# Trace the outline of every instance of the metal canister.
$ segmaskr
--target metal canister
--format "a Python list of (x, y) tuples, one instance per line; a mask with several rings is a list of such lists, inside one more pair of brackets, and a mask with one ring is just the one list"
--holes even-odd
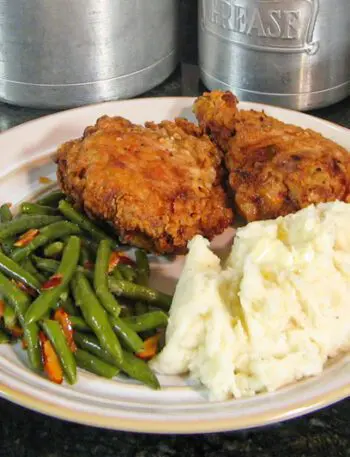
[(41, 0), (0, 0), (0, 100), (24, 106), (61, 108), (80, 105), (112, 99), (131, 97), (146, 91), (163, 81), (174, 69), (178, 61), (177, 49), (178, 37), (178, 0), (57, 0), (53, 1)]
[(230, 89), (242, 100), (266, 103), (302, 110), (326, 106), (343, 99), (350, 94), (350, 0), (199, 0), (199, 56), (202, 81), (210, 89)]

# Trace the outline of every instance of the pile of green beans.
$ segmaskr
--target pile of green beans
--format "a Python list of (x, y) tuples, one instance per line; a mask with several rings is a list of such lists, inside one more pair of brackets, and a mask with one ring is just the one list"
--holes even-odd
[[(141, 355), (144, 348), (144, 339), (165, 330), (168, 320), (167, 312), (171, 304), (172, 297), (149, 287), (150, 269), (146, 253), (139, 249), (135, 251), (135, 261), (126, 258), (125, 252), (119, 254), (122, 260), (110, 271), (110, 260), (112, 252), (118, 249), (118, 241), (82, 213), (76, 210), (60, 191), (55, 191), (34, 202), (23, 202), (19, 207), (19, 212), (14, 216), (8, 204), (0, 205), (0, 298), (4, 303), (3, 313), (0, 317), (0, 344), (7, 344), (22, 339), (31, 367), (39, 373), (44, 370), (39, 333), (44, 333), (55, 351), (67, 383), (74, 384), (77, 379), (77, 367), (107, 378), (112, 378), (122, 373), (154, 389), (160, 388), (157, 378)], [(70, 341), (54, 312), (59, 308), (65, 311), (74, 340)], [(23, 246), (15, 242), (30, 229), (39, 229)]]

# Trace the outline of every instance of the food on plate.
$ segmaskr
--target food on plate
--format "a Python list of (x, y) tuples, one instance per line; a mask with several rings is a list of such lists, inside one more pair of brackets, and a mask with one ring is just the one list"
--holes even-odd
[(109, 221), (113, 226), (122, 242), (163, 254), (185, 253), (188, 241), (196, 234), (201, 234), (210, 239), (219, 234), (232, 222), (232, 211), (229, 207), (225, 193), (221, 183), (223, 174), (221, 154), (206, 135), (202, 135), (198, 127), (183, 119), (178, 119), (173, 122), (164, 121), (159, 124), (148, 122), (145, 127), (134, 124), (120, 117), (104, 116), (97, 120), (96, 125), (87, 127), (82, 138), (67, 142), (59, 148), (57, 159), (58, 169), (57, 176), (63, 192), (90, 215), (100, 220)]
[(58, 192), (46, 196), (38, 203), (23, 202), (19, 207), (19, 213), (14, 219), (9, 204), (0, 206), (0, 343), (13, 343), (20, 340), (27, 353), (30, 366), (36, 371), (46, 373), (48, 379), (56, 383), (62, 383), (64, 378), (72, 385), (77, 381), (77, 366), (109, 379), (121, 372), (155, 389), (159, 388), (159, 381), (146, 362), (157, 353), (161, 334), (168, 321), (165, 311), (170, 307), (172, 297), (148, 286), (150, 272), (147, 255), (141, 250), (136, 251), (134, 260), (118, 249), (117, 242), (86, 216), (76, 210)]
[(194, 111), (201, 126), (224, 152), (226, 165), (229, 172), (229, 183), (234, 193), (235, 204), (241, 214), (249, 221), (268, 219), (292, 213), (311, 204), (339, 200), (350, 202), (350, 156), (346, 150), (334, 142), (311, 130), (287, 124), (267, 115), (263, 112), (242, 110), (238, 110), (236, 97), (230, 92), (214, 91), (210, 93), (205, 93), (197, 99), (194, 105)]
[(166, 333), (166, 346), (158, 356), (151, 361), (151, 366), (159, 372), (169, 374), (187, 373), (199, 380), (209, 389), (211, 399), (222, 400), (232, 397), (250, 396), (260, 392), (271, 391), (304, 377), (321, 373), (328, 358), (350, 349), (350, 322), (349, 318), (350, 294), (350, 231), (346, 229), (350, 224), (350, 205), (342, 202), (335, 202), (309, 206), (294, 214), (272, 220), (253, 222), (242, 228), (238, 229), (231, 252), (223, 268), (219, 259), (209, 248), (209, 242), (200, 236), (196, 236), (190, 243), (189, 253), (175, 292)]
[[(9, 203), (0, 205), (0, 343), (21, 342), (30, 366), (53, 382), (74, 384), (78, 380), (77, 367), (110, 379), (121, 373), (157, 390), (160, 386), (154, 370), (168, 374), (188, 373), (208, 387), (211, 399), (220, 400), (271, 391), (301, 378), (319, 373), (328, 359), (350, 348), (350, 326), (347, 322), (347, 298), (350, 294), (350, 234), (344, 230), (350, 221), (350, 158), (345, 150), (315, 132), (281, 122), (261, 112), (237, 110), (237, 99), (231, 93), (214, 91), (197, 99), (194, 106), (200, 128), (183, 119), (136, 125), (120, 117), (103, 116), (92, 126), (86, 128), (82, 137), (63, 144), (57, 154), (57, 176), (61, 188), (33, 202), (21, 202), (14, 217)], [(149, 286), (150, 268), (146, 251), (162, 254), (186, 253), (189, 245), (190, 249), (174, 298)], [(232, 250), (225, 264), (209, 249), (209, 241), (233, 222), (232, 190), (238, 210), (249, 220), (270, 219), (238, 229)], [(140, 248), (128, 254), (120, 242)], [(225, 187), (228, 169), (231, 190)]]

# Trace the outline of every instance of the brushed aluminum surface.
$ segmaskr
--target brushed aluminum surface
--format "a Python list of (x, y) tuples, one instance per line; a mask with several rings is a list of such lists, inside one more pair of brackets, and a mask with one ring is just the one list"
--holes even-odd
[(350, 95), (350, 0), (199, 0), (199, 61), (202, 79), (207, 88), (230, 89), (242, 100), (262, 102), (302, 110), (326, 106)]
[(0, 0), (0, 100), (24, 106), (49, 107), (67, 107), (119, 98), (125, 98), (137, 95), (157, 85), (172, 72), (178, 61), (177, 49), (178, 39), (178, 0), (57, 0), (53, 1), (41, 0)]

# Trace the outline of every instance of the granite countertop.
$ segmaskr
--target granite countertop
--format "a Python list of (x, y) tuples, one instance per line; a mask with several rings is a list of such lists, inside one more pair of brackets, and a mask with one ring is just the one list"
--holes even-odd
[[(323, 457), (350, 456), (350, 434), (348, 426), (350, 419), (350, 400), (345, 400), (323, 410), (288, 422), (250, 431), (203, 435), (179, 436), (150, 435), (111, 431), (70, 423), (27, 410), (4, 400), (0, 400), (0, 457), (88, 457), (93, 456), (110, 457), (114, 456), (137, 457), (162, 457), (179, 455), (183, 457), (202, 456), (213, 457), (228, 456), (265, 457), (292, 456)], [(198, 78), (198, 69), (196, 65), (196, 41), (193, 24), (195, 20), (195, 2), (191, 0), (181, 1), (184, 27), (183, 32), (182, 63), (168, 80), (143, 96), (177, 96), (181, 95), (194, 96), (205, 90)], [(51, 113), (53, 111), (19, 108), (0, 103), (0, 132), (26, 121)], [(350, 128), (350, 97), (339, 104), (310, 113)]]

